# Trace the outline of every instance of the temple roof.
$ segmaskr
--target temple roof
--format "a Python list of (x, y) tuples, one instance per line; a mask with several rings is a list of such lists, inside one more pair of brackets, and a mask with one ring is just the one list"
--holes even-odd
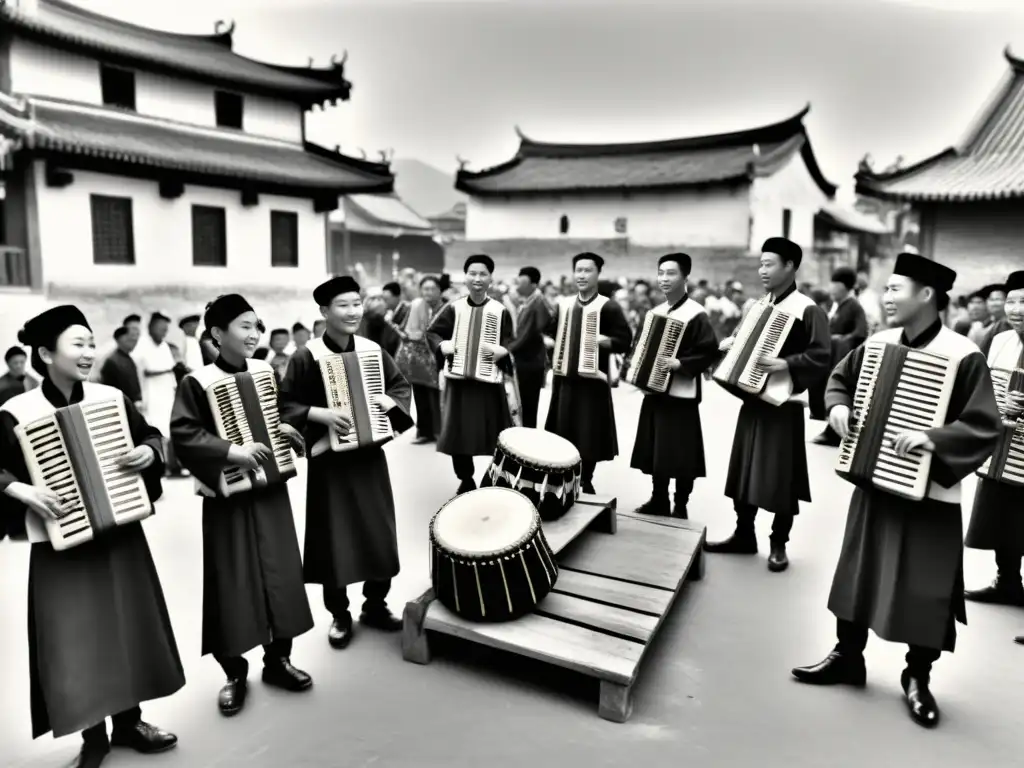
[(959, 202), (1024, 197), (1024, 61), (1013, 56), (1008, 49), (1004, 52), (1010, 69), (989, 101), (980, 112), (960, 143), (906, 168), (880, 173), (863, 169), (856, 175), (857, 193), (884, 199), (912, 202)]
[(278, 96), (307, 106), (349, 99), (351, 84), (344, 78), (344, 62), (333, 59), (327, 68), (277, 66), (247, 58), (232, 52), (234, 23), (225, 28), (222, 21), (217, 23), (215, 35), (178, 34), (138, 26), (92, 12), (59, 0), (37, 0), (37, 10), (28, 13), (8, 0), (0, 0), (0, 19), (18, 35), (53, 46), (101, 58), (106, 62), (156, 71), (161, 71), (216, 84), (230, 85), (249, 92)]
[(371, 232), (392, 230), (427, 235), (433, 233), (433, 225), (413, 211), (396, 194), (384, 195), (354, 194), (347, 196), (347, 209), (331, 212), (330, 217), (332, 222), (343, 221), (346, 227), (353, 231), (364, 231)]
[(230, 183), (247, 182), (264, 187), (318, 194), (379, 193), (392, 192), (394, 180), (388, 166), (348, 157), (310, 143), (298, 144), (254, 137), (225, 129), (205, 128), (153, 118), (142, 117), (119, 110), (40, 99), (17, 100), (0, 93), (0, 134), (16, 140), (16, 151), (28, 151), (41, 156), (56, 156), (72, 165), (83, 162), (90, 166), (99, 162), (126, 169), (133, 166), (132, 175), (146, 175), (155, 171), (178, 173), (193, 178)]
[(517, 130), (521, 144), (514, 158), (500, 165), (480, 171), (459, 170), (455, 188), (474, 196), (621, 190), (651, 191), (749, 181), (756, 177), (771, 175), (785, 165), (795, 153), (799, 153), (816, 183), (828, 197), (833, 196), (837, 187), (825, 179), (815, 159), (803, 122), (810, 105), (795, 115), (778, 123), (736, 132), (654, 142), (608, 144), (560, 144), (535, 141)]

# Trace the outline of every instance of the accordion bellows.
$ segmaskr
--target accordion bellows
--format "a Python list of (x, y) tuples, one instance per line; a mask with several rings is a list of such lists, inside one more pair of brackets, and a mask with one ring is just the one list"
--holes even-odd
[[(577, 305), (577, 296), (559, 298), (559, 305), (554, 348), (552, 352), (552, 370), (554, 375), (565, 377), (606, 378), (599, 368), (600, 360), (599, 336), (601, 311), (608, 299), (603, 296), (598, 295), (586, 304)], [(576, 359), (573, 358), (576, 350)]]
[(480, 306), (473, 306), (463, 299), (454, 306), (455, 320), (452, 339), (455, 350), (445, 376), (455, 379), (471, 379), (489, 383), (498, 383), (502, 381), (503, 375), (492, 354), (484, 351), (483, 344), (499, 345), (503, 306), (492, 299)]
[(788, 383), (776, 392), (771, 381), (774, 377), (764, 368), (762, 361), (767, 358), (778, 357), (792, 329), (796, 319), (793, 315), (768, 302), (762, 301), (751, 308), (738, 327), (733, 344), (713, 374), (713, 379), (728, 391), (741, 397), (752, 395), (777, 406), (787, 400), (791, 393), (791, 387)]
[(358, 348), (350, 352), (325, 355), (317, 359), (325, 389), (328, 407), (332, 410), (348, 414), (351, 420), (351, 426), (347, 434), (341, 435), (337, 430), (331, 430), (326, 441), (320, 440), (312, 449), (311, 456), (319, 455), (328, 449), (333, 452), (345, 452), (372, 445), (381, 445), (391, 440), (395, 434), (388, 415), (373, 402), (374, 396), (385, 394), (383, 361), (380, 348)]
[(627, 373), (626, 379), (628, 383), (654, 393), (664, 393), (668, 390), (673, 372), (662, 362), (666, 358), (674, 359), (678, 355), (686, 323), (671, 317), (648, 312)]

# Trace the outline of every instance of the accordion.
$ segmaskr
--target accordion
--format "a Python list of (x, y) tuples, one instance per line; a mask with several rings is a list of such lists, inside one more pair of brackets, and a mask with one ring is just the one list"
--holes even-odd
[[(281, 430), (275, 371), (268, 365), (250, 364), (250, 371), (230, 374), (214, 366), (208, 366), (195, 376), (204, 386), (218, 436), (238, 446), (261, 443), (272, 450), (273, 462), (254, 471), (237, 466), (229, 467), (222, 472), (217, 488), (211, 490), (223, 497), (229, 497), (286, 481), (297, 474), (294, 458), (288, 440)], [(211, 381), (206, 372), (223, 374)]]
[(687, 323), (668, 316), (648, 312), (639, 338), (634, 351), (631, 364), (626, 377), (628, 383), (654, 393), (664, 393), (668, 390), (673, 372), (662, 362), (663, 358), (676, 358)]
[(86, 401), (55, 410), (50, 415), (17, 426), (15, 430), (33, 485), (46, 487), (64, 499), (67, 514), (58, 520), (45, 520), (46, 531), (54, 550), (64, 550), (89, 542), (109, 529), (148, 517), (154, 511), (140, 473), (124, 471), (117, 466), (117, 459), (135, 448), (128, 425), (122, 397), (99, 400)]
[(554, 349), (552, 355), (552, 369), (554, 375), (565, 377), (580, 376), (578, 377), (606, 379), (606, 375), (599, 369), (599, 339), (601, 311), (608, 298), (598, 295), (591, 302), (577, 306), (577, 297), (564, 297), (560, 301)]
[(496, 301), (490, 300), (481, 306), (472, 306), (465, 302), (461, 303), (455, 307), (455, 321), (452, 339), (455, 349), (447, 373), (448, 377), (458, 379), (472, 379), (488, 383), (500, 383), (503, 375), (490, 353), (483, 350), (482, 344), (499, 345), (503, 307)]
[(863, 360), (855, 391), (848, 436), (841, 442), (836, 469), (837, 474), (857, 486), (878, 489), (913, 500), (921, 500), (927, 495), (932, 457), (931, 452), (916, 450), (901, 458), (892, 448), (892, 439), (896, 433), (904, 431), (923, 431), (944, 425), (959, 362), (935, 353), (880, 341), (869, 341), (864, 346)]
[(762, 366), (762, 360), (779, 355), (793, 327), (796, 317), (766, 301), (762, 301), (751, 308), (738, 327), (733, 344), (713, 374), (713, 379), (728, 391), (741, 397), (753, 395), (772, 405), (780, 405), (788, 400), (793, 392), (789, 376), (773, 376)]
[(993, 368), (991, 374), (994, 392), (999, 410), (1003, 417), (1003, 423), (995, 450), (976, 473), (979, 477), (1024, 487), (1024, 420), (1018, 418), (1012, 421), (1006, 416), (1007, 392), (1024, 392), (1024, 369), (1009, 370)]
[[(333, 452), (345, 452), (368, 446), (384, 444), (393, 438), (394, 432), (388, 415), (373, 402), (374, 395), (385, 395), (384, 369), (381, 351), (375, 343), (369, 348), (362, 348), (358, 342), (354, 351), (342, 353), (329, 353), (316, 358), (322, 378), (329, 409), (349, 416), (351, 423), (348, 433), (343, 436), (336, 430), (329, 430), (328, 434), (314, 445), (310, 452), (312, 458), (329, 450)], [(363, 341), (357, 337), (356, 342)]]

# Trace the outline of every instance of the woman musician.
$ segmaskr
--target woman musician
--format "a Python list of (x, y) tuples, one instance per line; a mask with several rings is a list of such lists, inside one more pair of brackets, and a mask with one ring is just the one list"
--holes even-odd
[[(142, 474), (150, 502), (159, 497), (164, 465), (161, 434), (144, 420), (135, 407), (119, 390), (87, 382), (96, 354), (93, 332), (82, 312), (72, 305), (54, 307), (29, 321), (19, 335), (20, 342), (32, 348), (32, 366), (44, 375), (41, 387), (8, 401), (0, 411), (0, 514), (12, 536), (31, 542), (28, 582), (28, 631), (33, 739), (52, 731), (56, 738), (81, 730), (84, 742), (74, 766), (99, 766), (113, 745), (153, 754), (175, 746), (178, 737), (142, 721), (139, 703), (168, 696), (183, 688), (185, 678), (160, 582), (140, 521), (119, 525), (84, 543), (59, 551), (49, 542), (43, 523), (63, 518), (69, 511), (68, 502), (49, 489), (31, 484), (28, 462), (16, 433), (20, 415), (34, 411), (44, 416), (94, 397), (110, 394), (122, 399), (134, 448), (117, 461), (121, 469)], [(114, 728), (109, 739), (105, 719), (111, 716)]]

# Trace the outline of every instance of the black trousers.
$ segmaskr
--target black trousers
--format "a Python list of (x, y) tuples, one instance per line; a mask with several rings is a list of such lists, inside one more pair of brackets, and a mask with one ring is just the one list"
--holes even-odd
[[(131, 730), (141, 719), (141, 708), (137, 706), (116, 714), (111, 717), (114, 730)], [(101, 744), (108, 741), (106, 721), (104, 720), (82, 732), (83, 741), (92, 744)]]
[[(386, 599), (392, 585), (391, 578), (382, 580), (368, 580), (364, 582), (362, 591), (364, 598), (362, 609), (364, 613), (372, 613), (387, 610)], [(350, 602), (345, 587), (335, 588), (323, 586), (323, 605), (339, 623), (351, 623), (351, 617), (349, 613)]]
[(1022, 556), (1012, 551), (997, 549), (995, 552), (995, 560), (997, 568), (997, 576), (999, 581), (1008, 585), (1021, 585), (1022, 581), (1021, 570)]
[[(863, 655), (868, 639), (868, 628), (842, 619), (837, 619), (837, 636), (838, 642), (836, 649), (845, 655), (852, 656)], [(909, 675), (923, 683), (929, 682), (932, 666), (941, 656), (941, 650), (912, 645), (909, 645), (905, 658)]]
[(475, 468), (473, 457), (466, 455), (453, 455), (451, 458), (455, 474), (460, 481), (472, 480), (474, 476)]
[(440, 414), (440, 393), (438, 389), (421, 385), (412, 385), (416, 414), (417, 437), (424, 438), (436, 439), (440, 430), (441, 423)]
[(540, 393), (545, 383), (546, 373), (545, 369), (519, 369), (517, 374), (521, 404), (521, 414), (524, 427), (537, 428)]
[(827, 385), (827, 378), (823, 381), (817, 383), (808, 389), (808, 395), (809, 415), (812, 420), (823, 420), (827, 417), (824, 398)]
[(597, 462), (589, 461), (583, 461), (581, 464), (581, 484), (592, 484)]
[[(292, 649), (292, 639), (275, 639), (270, 643), (263, 646), (264, 652), (263, 660), (264, 666), (270, 666), (290, 657)], [(241, 679), (247, 675), (249, 665), (244, 656), (223, 656), (214, 654), (214, 658), (221, 666), (227, 678), (232, 679)]]
[[(794, 520), (794, 515), (775, 513), (770, 538), (771, 545), (784, 546), (788, 543)], [(741, 535), (754, 536), (754, 524), (758, 510), (757, 508), (749, 505), (734, 503), (734, 508), (737, 515), (737, 521), (736, 532)]]
[[(685, 507), (692, 492), (694, 484), (694, 478), (675, 478), (675, 502)], [(668, 500), (668, 488), (670, 480), (668, 476), (656, 475), (652, 477), (652, 497), (659, 500)]]

